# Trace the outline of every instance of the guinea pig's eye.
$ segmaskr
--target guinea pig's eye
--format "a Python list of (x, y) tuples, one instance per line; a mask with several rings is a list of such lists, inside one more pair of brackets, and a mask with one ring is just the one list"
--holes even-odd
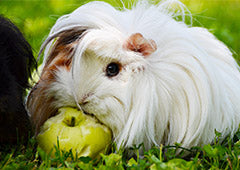
[(114, 76), (118, 75), (118, 74), (120, 70), (120, 65), (117, 63), (113, 62), (109, 64), (108, 65), (106, 69), (106, 76), (110, 77), (114, 77)]

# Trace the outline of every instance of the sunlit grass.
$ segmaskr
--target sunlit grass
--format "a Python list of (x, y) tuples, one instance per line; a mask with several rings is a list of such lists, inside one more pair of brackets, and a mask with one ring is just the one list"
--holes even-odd
[[(180, 154), (176, 154), (177, 149), (182, 147), (179, 143), (174, 146), (166, 146), (154, 147), (147, 151), (143, 151), (143, 155), (139, 153), (139, 148), (143, 148), (143, 145), (133, 147), (128, 149), (132, 153), (130, 157), (125, 150), (116, 150), (115, 144), (112, 147), (112, 151), (108, 154), (101, 154), (100, 159), (92, 159), (88, 157), (75, 158), (71, 152), (61, 151), (56, 145), (55, 152), (55, 156), (51, 157), (38, 147), (34, 139), (29, 140), (29, 144), (26, 146), (21, 145), (14, 147), (5, 148), (0, 154), (0, 169), (52, 169), (56, 168), (79, 169), (97, 169), (101, 170), (110, 169), (149, 169), (153, 170), (162, 169), (170, 170), (181, 169), (231, 169), (236, 170), (240, 168), (240, 134), (238, 131), (233, 140), (226, 139), (223, 143), (219, 143), (217, 139), (213, 145), (206, 145), (202, 148), (196, 147), (189, 150), (182, 148), (182, 152)], [(189, 156), (182, 158), (186, 152), (191, 154)], [(221, 134), (216, 133), (216, 140)]]
[[(14, 23), (23, 31), (33, 48), (36, 55), (39, 50), (41, 44), (58, 17), (64, 14), (70, 13), (81, 5), (86, 3), (91, 0), (46, 0), (48, 1), (40, 0), (20, 0), (22, 1), (14, 0), (0, 0), (0, 13), (1, 13), (13, 20)], [(202, 26), (207, 28), (214, 34), (222, 41), (227, 44), (232, 51), (237, 53), (233, 56), (239, 60), (240, 50), (240, 0), (181, 0), (187, 7), (191, 11), (193, 18), (193, 26)], [(116, 6), (122, 6), (121, 0), (104, 0)], [(130, 6), (135, 0), (124, 0), (126, 7)]]

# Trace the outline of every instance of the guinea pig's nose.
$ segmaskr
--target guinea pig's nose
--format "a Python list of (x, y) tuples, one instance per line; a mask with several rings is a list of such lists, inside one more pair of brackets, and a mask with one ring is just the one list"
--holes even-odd
[(82, 96), (79, 104), (84, 105), (88, 103), (89, 103), (89, 97), (93, 95), (93, 93), (89, 93), (82, 95)]

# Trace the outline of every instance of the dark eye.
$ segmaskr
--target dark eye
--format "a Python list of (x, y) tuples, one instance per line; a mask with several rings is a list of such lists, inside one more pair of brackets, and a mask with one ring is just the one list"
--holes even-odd
[(118, 75), (119, 71), (120, 71), (120, 67), (119, 64), (112, 62), (114, 63), (111, 63), (107, 66), (106, 70), (106, 74), (108, 77), (112, 77)]

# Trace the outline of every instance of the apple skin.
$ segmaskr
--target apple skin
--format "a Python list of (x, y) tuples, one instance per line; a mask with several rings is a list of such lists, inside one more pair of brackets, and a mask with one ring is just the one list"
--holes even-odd
[(59, 114), (55, 116), (48, 119), (41, 128), (39, 133), (37, 137), (38, 144), (40, 148), (42, 148), (45, 152), (50, 153), (52, 150), (52, 156), (54, 156), (54, 145), (58, 146), (57, 145), (57, 138), (59, 142), (60, 150), (69, 151), (71, 148), (74, 156), (75, 156), (77, 151), (78, 157), (84, 156), (88, 156), (92, 158), (96, 158), (99, 154), (104, 152), (112, 141), (112, 134), (110, 129), (102, 124), (95, 118), (89, 115), (87, 115), (76, 109), (68, 107), (59, 109)]

